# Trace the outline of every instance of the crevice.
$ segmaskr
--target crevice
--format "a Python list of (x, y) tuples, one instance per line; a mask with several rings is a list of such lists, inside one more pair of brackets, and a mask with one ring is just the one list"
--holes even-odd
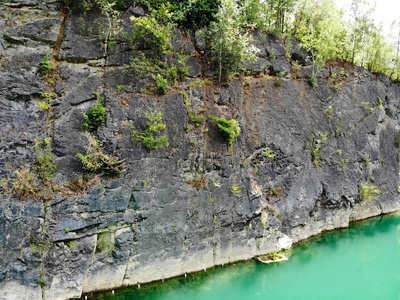
[(51, 60), (52, 65), (53, 67), (57, 67), (59, 63), (59, 57), (58, 59), (60, 48), (61, 50), (61, 46), (65, 33), (66, 23), (68, 19), (68, 9), (70, 1), (71, 0), (67, 0), (65, 4), (61, 9), (60, 14), (62, 15), (63, 19), (60, 28), (58, 37), (54, 48), (53, 49), (53, 54)]

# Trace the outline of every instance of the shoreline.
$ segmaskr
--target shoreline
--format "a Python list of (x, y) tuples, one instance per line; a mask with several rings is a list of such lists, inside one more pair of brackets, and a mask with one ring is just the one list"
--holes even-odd
[[(349, 228), (350, 225), (356, 223), (368, 220), (369, 219), (400, 213), (400, 207), (396, 209), (396, 210), (375, 215), (349, 221), (348, 226), (344, 227), (338, 227), (333, 229), (329, 229), (322, 231), (319, 233), (300, 240), (292, 244), (292, 246), (288, 249), (281, 249), (278, 251), (290, 250), (299, 243), (304, 242), (308, 239), (319, 236), (325, 233), (332, 232), (337, 230)], [(88, 300), (90, 295), (107, 292), (114, 290), (118, 290), (130, 287), (140, 286), (152, 283), (163, 282), (166, 280), (183, 276), (186, 274), (192, 274), (204, 271), (205, 272), (207, 270), (199, 270), (190, 272), (182, 273), (178, 275), (160, 279), (153, 280), (151, 281), (141, 282), (137, 284), (121, 286), (119, 287), (109, 289), (97, 290), (92, 292), (84, 293), (82, 294), (81, 298), (77, 298), (78, 299), (85, 299), (86, 295)], [(265, 254), (257, 255), (252, 257), (248, 259), (232, 261), (227, 263), (218, 264), (213, 266), (207, 269), (211, 269), (225, 266), (237, 263), (248, 261), (254, 259), (258, 260), (260, 263), (264, 263), (257, 257), (268, 254), (266, 252)], [(73, 298), (69, 298), (67, 300), (77, 299)], [(290, 257), (283, 260), (289, 260)], [(273, 262), (278, 262), (282, 260), (278, 261), (270, 261)]]

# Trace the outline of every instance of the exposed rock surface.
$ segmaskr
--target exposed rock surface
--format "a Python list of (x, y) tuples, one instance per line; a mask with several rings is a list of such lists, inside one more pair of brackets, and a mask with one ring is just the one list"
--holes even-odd
[[(28, 199), (20, 200), (3, 190), (0, 200), (0, 299), (56, 299), (79, 298), (82, 293), (152, 281), (272, 252), (325, 230), (348, 226), (349, 222), (400, 209), (399, 192), (399, 159), (395, 141), (399, 127), (400, 89), (390, 79), (344, 63), (330, 64), (317, 79), (319, 86), (312, 89), (307, 81), (311, 72), (307, 53), (296, 44), (291, 47), (292, 57), (304, 66), (296, 72), (286, 58), (285, 45), (280, 39), (264, 32), (254, 32), (255, 44), (260, 50), (259, 61), (248, 67), (248, 76), (233, 77), (229, 87), (201, 82), (198, 77), (214, 71), (198, 59), (207, 48), (201, 34), (186, 38), (178, 29), (174, 33), (173, 47), (185, 57), (190, 76), (162, 97), (137, 93), (149, 82), (129, 75), (125, 68), (135, 54), (122, 39), (105, 52), (102, 18), (96, 10), (81, 14), (58, 14), (59, 6), (53, 1), (11, 0), (1, 6), (0, 33), (0, 170), (1, 186), (10, 185), (18, 168), (35, 160), (34, 139), (47, 138), (52, 140), (56, 182), (67, 185), (73, 177), (82, 176), (83, 170), (76, 153), (84, 153), (89, 138), (79, 127), (84, 121), (82, 114), (96, 103), (96, 91), (105, 97), (106, 122), (96, 133), (106, 153), (124, 159), (127, 169), (119, 178), (103, 179), (81, 194), (59, 195), (44, 203)], [(146, 126), (145, 112), (149, 110), (162, 111), (170, 146), (152, 151), (131, 140), (132, 126), (142, 132)], [(209, 115), (237, 119), (241, 128), (241, 134), (230, 149)], [(50, 83), (36, 70), (47, 54), (58, 71)], [(370, 182), (381, 192), (376, 200), (360, 201), (359, 188), (363, 182)], [(51, 110), (46, 112), (39, 107), (44, 93), (55, 93)], [(129, 14), (142, 15), (143, 9), (131, 6), (121, 18), (126, 28)], [(312, 162), (312, 152), (325, 133), (328, 139), (320, 149), (317, 161)], [(190, 123), (189, 111), (205, 118), (205, 122)], [(185, 105), (183, 93), (187, 95), (190, 106)], [(41, 287), (39, 278), (45, 282)]]

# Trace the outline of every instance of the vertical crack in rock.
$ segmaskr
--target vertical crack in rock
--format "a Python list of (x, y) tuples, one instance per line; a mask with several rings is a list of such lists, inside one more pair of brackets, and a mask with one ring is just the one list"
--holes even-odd
[(60, 28), (58, 37), (56, 43), (55, 47), (53, 49), (53, 54), (51, 60), (51, 62), (53, 66), (57, 66), (58, 65), (59, 57), (59, 53), (64, 36), (65, 35), (66, 25), (68, 17), (68, 9), (70, 1), (71, 0), (67, 0), (65, 4), (61, 9), (60, 14), (62, 15), (63, 19)]

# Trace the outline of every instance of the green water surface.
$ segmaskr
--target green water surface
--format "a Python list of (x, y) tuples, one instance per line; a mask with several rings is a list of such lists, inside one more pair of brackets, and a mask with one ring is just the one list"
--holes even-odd
[(214, 299), (316, 299), (400, 299), (400, 213), (371, 219), (351, 225), (348, 229), (333, 231), (308, 240), (299, 244), (294, 247), (294, 253), (288, 261), (278, 263), (264, 264), (254, 260), (217, 268), (180, 277), (141, 286), (140, 290), (136, 287), (115, 290), (114, 295), (110, 292), (89, 296), (88, 299), (127, 300), (138, 299), (142, 300), (179, 299), (201, 300)]

